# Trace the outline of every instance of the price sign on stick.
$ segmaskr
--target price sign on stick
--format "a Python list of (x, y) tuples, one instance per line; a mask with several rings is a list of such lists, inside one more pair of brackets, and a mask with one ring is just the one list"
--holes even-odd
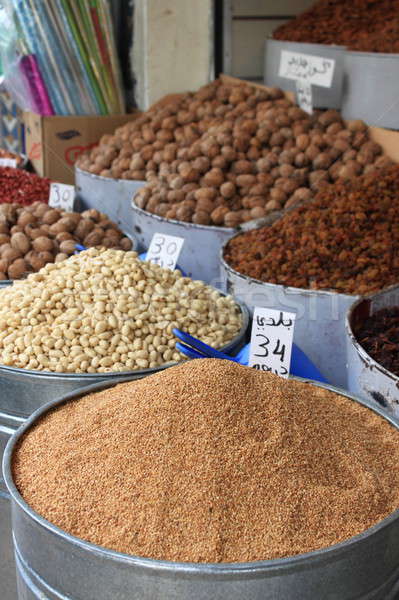
[(16, 159), (8, 158), (0, 158), (0, 166), (5, 167), (9, 167), (16, 168), (17, 166), (17, 161)]
[(176, 266), (182, 247), (184, 243), (184, 238), (157, 233), (155, 233), (152, 239), (148, 250), (146, 260), (165, 268), (172, 270), (174, 270)]
[(282, 50), (280, 59), (279, 72), (279, 76), (285, 78), (295, 81), (296, 87), (298, 106), (311, 115), (313, 111), (312, 85), (330, 88), (332, 84), (335, 68), (335, 60), (317, 56)]
[(312, 87), (310, 83), (303, 81), (298, 81), (297, 79), (296, 84), (297, 98), (298, 106), (303, 110), (309, 114), (313, 114), (313, 106)]
[(69, 212), (72, 212), (74, 208), (75, 194), (75, 186), (59, 183), (52, 183), (50, 187), (50, 194), (48, 203), (50, 207), (55, 208)]
[(254, 311), (250, 345), (249, 366), (265, 372), (271, 372), (288, 379), (290, 366), (295, 320), (296, 314), (292, 313), (265, 308), (256, 307)]

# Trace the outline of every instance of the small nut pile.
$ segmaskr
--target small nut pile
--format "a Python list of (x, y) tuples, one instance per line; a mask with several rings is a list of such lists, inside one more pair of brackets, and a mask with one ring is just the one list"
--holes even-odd
[(225, 260), (239, 272), (265, 282), (309, 289), (327, 289), (349, 294), (365, 294), (380, 290), (387, 286), (399, 283), (399, 166), (392, 166), (386, 169), (366, 175), (351, 182), (341, 182), (324, 187), (318, 194), (315, 200), (293, 210), (272, 225), (238, 235), (229, 242), (225, 251)]
[(25, 207), (18, 204), (8, 204), (0, 205), (0, 280), (19, 279), (30, 272), (37, 272), (49, 262), (60, 262), (75, 252), (76, 243), (80, 243), (87, 247), (94, 247), (99, 246), (127, 250), (132, 248), (131, 240), (127, 238), (107, 216), (94, 209), (87, 210), (82, 213), (67, 212), (51, 208), (44, 202), (35, 202), (31, 206)]
[(59, 263), (49, 263), (37, 273), (0, 291), (0, 364), (33, 370), (42, 370), (60, 373), (101, 373), (153, 368), (169, 362), (181, 360), (181, 356), (175, 349), (176, 340), (172, 333), (174, 327), (179, 327), (218, 349), (231, 341), (238, 333), (242, 325), (241, 311), (232, 298), (223, 296), (217, 291), (201, 282), (182, 277), (180, 271), (171, 271), (138, 259), (135, 252), (92, 248)]
[(285, 98), (282, 91), (216, 80), (193, 94), (184, 94), (177, 100), (156, 106), (117, 130), (113, 136), (103, 136), (100, 145), (78, 161), (79, 168), (107, 177), (146, 180), (148, 184), (135, 196), (138, 207), (160, 216), (198, 224), (234, 227), (241, 223), (264, 217), (307, 200), (326, 182), (352, 178), (390, 161), (381, 155), (381, 147), (369, 138), (367, 126), (361, 121), (353, 121), (347, 127), (338, 112), (333, 110), (308, 115)]

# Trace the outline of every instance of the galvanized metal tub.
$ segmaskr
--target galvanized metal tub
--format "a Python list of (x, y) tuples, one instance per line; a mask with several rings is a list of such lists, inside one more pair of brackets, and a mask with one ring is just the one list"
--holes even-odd
[(184, 238), (185, 242), (178, 260), (179, 265), (187, 275), (195, 279), (202, 280), (219, 289), (224, 289), (220, 275), (219, 256), (221, 248), (234, 234), (272, 223), (283, 215), (282, 211), (274, 211), (265, 217), (244, 223), (235, 228), (208, 226), (164, 218), (148, 212), (138, 207), (135, 203), (133, 198), (131, 205), (133, 225), (133, 233), (141, 245), (148, 249), (154, 233), (162, 233)]
[[(0, 365), (0, 388), (2, 392), (0, 396), (0, 412), (23, 417), (27, 417), (40, 406), (56, 398), (78, 389), (92, 384), (109, 381), (138, 379), (164, 369), (176, 363), (169, 363), (160, 367), (124, 372), (71, 374), (67, 373), (56, 373), (44, 371), (35, 371)], [(237, 300), (242, 316), (242, 326), (238, 334), (227, 344), (220, 349), (228, 354), (237, 352), (245, 343), (245, 336), (249, 322), (249, 314), (245, 305)]]
[(296, 319), (294, 333), (294, 341), (316, 366), (328, 381), (332, 384), (347, 389), (345, 321), (345, 317), (348, 309), (359, 296), (342, 294), (334, 292), (321, 290), (310, 290), (262, 282), (242, 274), (233, 269), (223, 258), (224, 248), (222, 248), (220, 257), (223, 282), (228, 293), (233, 295), (240, 300), (253, 312), (254, 307), (265, 307), (285, 310), (296, 313)]
[[(170, 363), (161, 367), (135, 371), (99, 374), (59, 374), (40, 371), (30, 371), (0, 365), (0, 461), (7, 441), (20, 425), (25, 422), (26, 418), (44, 404), (66, 394), (91, 385), (101, 383), (111, 385), (116, 382), (137, 379), (144, 377), (171, 366), (176, 363)], [(15, 567), (12, 549), (9, 496), (0, 476), (0, 600), (15, 600), (16, 579), (15, 574)], [(240, 331), (230, 343), (224, 346), (223, 350), (228, 353), (236, 353), (246, 342), (245, 337), (249, 322), (249, 314), (245, 306), (237, 302), (240, 307), (243, 319), (243, 323)], [(7, 596), (6, 590), (11, 590)]]
[(376, 294), (360, 299), (351, 306), (347, 316), (345, 325), (347, 341), (348, 378), (348, 390), (364, 399), (381, 406), (399, 418), (399, 378), (374, 360), (365, 350), (356, 339), (356, 334), (360, 325), (370, 316), (380, 309), (399, 306), (399, 286), (394, 286)]
[(342, 115), (344, 119), (362, 119), (369, 125), (394, 129), (399, 129), (399, 119), (397, 107), (397, 101), (399, 94), (399, 80), (398, 76), (399, 66), (399, 54), (376, 53), (347, 51), (345, 55), (344, 72), (345, 70), (342, 104)]
[(220, 289), (220, 282), (219, 253), (222, 246), (238, 229), (200, 225), (175, 220), (167, 219), (148, 212), (138, 207), (133, 200), (131, 204), (133, 231), (140, 244), (147, 248), (150, 244), (152, 238), (155, 233), (162, 233), (183, 238), (185, 242), (178, 260), (179, 265), (191, 278), (202, 280)]
[[(11, 520), (11, 507), (10, 498), (4, 481), (0, 473), (0, 576), (1, 600), (16, 600), (17, 596), (16, 575), (16, 568), (12, 543)], [(0, 456), (3, 456), (6, 445), (8, 441), (25, 419), (2, 413), (0, 413)]]
[(92, 174), (75, 167), (75, 175), (76, 195), (78, 206), (81, 211), (86, 209), (93, 208), (105, 213), (112, 220), (124, 231), (128, 233), (132, 233), (131, 205), (131, 200), (137, 191), (147, 183), (143, 181), (129, 180), (108, 178)]
[[(38, 410), (11, 439), (6, 449), (3, 464), (4, 477), (12, 499), (12, 516), (14, 547), (16, 556), (19, 600), (57, 599), (68, 600), (171, 600), (285, 600), (293, 599), (310, 600), (395, 600), (399, 591), (399, 546), (396, 541), (399, 534), (399, 514), (398, 510), (375, 526), (344, 542), (318, 551), (283, 559), (245, 563), (197, 564), (153, 560), (118, 553), (89, 543), (72, 536), (53, 525), (33, 511), (25, 502), (14, 485), (11, 470), (12, 456), (20, 438), (43, 414), (66, 401), (106, 387), (99, 384), (50, 403)], [(362, 401), (330, 386), (321, 386), (339, 393), (372, 409), (398, 428), (396, 421), (366, 401)]]
[(313, 103), (316, 108), (332, 108), (341, 109), (344, 66), (345, 47), (341, 46), (307, 43), (293, 42), (271, 39), (267, 39), (265, 45), (264, 80), (265, 85), (271, 87), (278, 87), (286, 91), (296, 92), (296, 82), (279, 76), (279, 70), (282, 50), (318, 56), (335, 60), (335, 69), (331, 88), (325, 88), (317, 86), (312, 86)]

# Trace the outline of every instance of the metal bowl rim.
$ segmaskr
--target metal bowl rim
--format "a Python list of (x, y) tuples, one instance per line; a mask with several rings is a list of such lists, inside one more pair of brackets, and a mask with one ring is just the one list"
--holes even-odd
[[(101, 373), (60, 373), (47, 371), (31, 370), (15, 367), (0, 364), (0, 375), (9, 373), (30, 376), (37, 378), (54, 379), (66, 379), (70, 380), (83, 378), (88, 380), (93, 379), (100, 379), (134, 377), (138, 378), (153, 374), (166, 368), (180, 364), (177, 362), (170, 362), (156, 367), (141, 370), (125, 371), (116, 371)], [(218, 349), (222, 351), (228, 353), (232, 349), (233, 349), (240, 339), (244, 337), (249, 325), (249, 311), (247, 307), (244, 303), (227, 293), (217, 289), (207, 283), (206, 285), (224, 297), (231, 296), (236, 305), (240, 310), (242, 318), (242, 324), (239, 331), (230, 342)]]
[(98, 179), (104, 182), (121, 182), (129, 184), (138, 184), (142, 183), (144, 187), (148, 182), (145, 180), (137, 180), (116, 178), (110, 177), (106, 177), (86, 171), (75, 165), (74, 168), (76, 172), (85, 176), (92, 178)]
[(354, 313), (363, 302), (371, 302), (375, 297), (389, 293), (395, 290), (399, 290), (399, 284), (395, 284), (378, 292), (366, 295), (359, 298), (350, 306), (345, 317), (345, 329), (348, 337), (352, 345), (360, 357), (363, 357), (369, 361), (372, 367), (388, 378), (399, 383), (399, 376), (394, 374), (385, 367), (379, 363), (373, 358), (367, 352), (357, 339), (352, 328), (352, 321)]
[(304, 45), (317, 47), (317, 49), (324, 50), (330, 50), (328, 49), (337, 50), (342, 50), (346, 51), (348, 46), (333, 44), (328, 44), (308, 42), (303, 42), (292, 40), (283, 40), (272, 38), (271, 34), (266, 38), (266, 42), (280, 43), (282, 45), (293, 44), (300, 45)]
[[(56, 400), (52, 400), (36, 410), (10, 438), (5, 449), (3, 459), (3, 477), (12, 500), (17, 503), (20, 509), (26, 514), (39, 526), (60, 537), (65, 541), (86, 551), (94, 553), (107, 559), (125, 563), (132, 566), (166, 572), (183, 572), (199, 576), (209, 573), (215, 575), (230, 575), (239, 576), (244, 572), (257, 573), (265, 571), (272, 572), (286, 571), (305, 564), (308, 568), (311, 564), (329, 560), (333, 557), (339, 558), (350, 551), (354, 545), (365, 542), (372, 536), (389, 526), (395, 521), (399, 519), (399, 508), (371, 527), (360, 533), (337, 544), (313, 551), (284, 558), (246, 562), (228, 563), (203, 563), (177, 562), (148, 558), (122, 553), (96, 545), (71, 535), (41, 516), (27, 504), (14, 484), (11, 467), (13, 452), (19, 441), (28, 429), (42, 416), (56, 407), (68, 401), (79, 398), (83, 395), (101, 390), (111, 386), (110, 382), (103, 382), (73, 391)], [(337, 387), (297, 377), (291, 379), (320, 387), (336, 393), (358, 403), (376, 413), (399, 431), (399, 421), (369, 401), (361, 399)], [(116, 381), (115, 385), (127, 381)]]
[(137, 206), (135, 202), (133, 197), (131, 201), (131, 205), (132, 211), (136, 211), (144, 215), (155, 219), (160, 222), (165, 222), (170, 223), (174, 225), (181, 226), (186, 228), (190, 227), (201, 230), (206, 231), (212, 231), (223, 232), (231, 235), (238, 231), (238, 228), (224, 227), (209, 225), (203, 225), (190, 222), (181, 221), (176, 219), (172, 219), (160, 216), (145, 210)]

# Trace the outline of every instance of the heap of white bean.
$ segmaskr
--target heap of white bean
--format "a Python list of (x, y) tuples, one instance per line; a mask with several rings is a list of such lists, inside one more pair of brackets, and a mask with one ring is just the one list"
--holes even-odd
[(219, 348), (233, 339), (241, 329), (242, 319), (240, 311), (232, 298), (221, 296), (217, 291), (201, 282), (182, 277), (180, 271), (171, 271), (138, 259), (135, 252), (92, 248), (57, 264), (49, 263), (37, 273), (0, 291), (0, 363), (8, 366), (61, 373), (98, 373), (153, 368), (182, 358), (175, 348), (176, 339), (171, 332), (175, 326), (213, 346)]

